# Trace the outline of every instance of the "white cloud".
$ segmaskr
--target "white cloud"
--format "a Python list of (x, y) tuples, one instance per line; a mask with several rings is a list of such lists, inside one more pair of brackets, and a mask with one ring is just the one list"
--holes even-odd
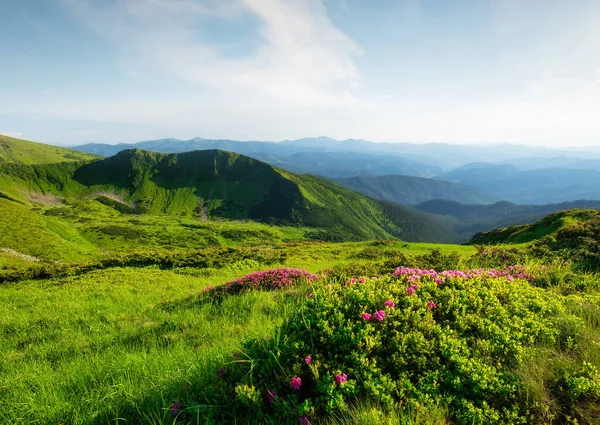
[[(128, 55), (130, 66), (158, 67), (172, 77), (184, 79), (202, 88), (218, 90), (219, 94), (238, 99), (251, 96), (267, 102), (291, 102), (293, 106), (323, 105), (328, 106), (344, 106), (358, 103), (351, 91), (359, 86), (360, 78), (353, 59), (361, 53), (361, 49), (332, 23), (321, 0), (221, 0), (205, 1), (183, 0), (116, 0), (108, 7), (103, 0), (64, 0), (78, 17)], [(202, 26), (207, 19), (216, 18), (235, 21), (249, 15), (260, 23), (259, 33), (251, 35), (259, 40), (258, 48), (251, 54), (236, 58), (227, 57), (202, 34)]]
[(6, 132), (0, 131), (0, 135), (2, 135), (15, 138), (23, 138), (23, 133), (19, 132)]

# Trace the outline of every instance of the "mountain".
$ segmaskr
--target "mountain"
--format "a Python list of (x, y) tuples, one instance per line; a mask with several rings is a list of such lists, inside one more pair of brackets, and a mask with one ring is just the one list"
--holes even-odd
[(454, 230), (460, 240), (468, 240), (472, 235), (508, 226), (530, 224), (551, 213), (578, 208), (583, 209), (600, 209), (600, 201), (587, 201), (583, 200), (553, 204), (539, 205), (519, 205), (504, 201), (488, 205), (469, 205), (451, 201), (439, 200), (431, 200), (415, 206), (415, 209), (432, 214), (444, 215), (455, 219)]
[(287, 155), (261, 154), (256, 153), (248, 155), (274, 165), (296, 173), (311, 174), (332, 178), (342, 178), (360, 175), (371, 175), (378, 176), (384, 174), (405, 173), (411, 176), (431, 177), (441, 172), (440, 168), (416, 162), (396, 156), (349, 152), (300, 152)]
[(471, 186), (435, 179), (400, 175), (386, 175), (384, 176), (361, 176), (338, 179), (335, 182), (350, 189), (371, 197), (407, 205), (413, 205), (436, 199), (440, 199), (458, 202), (466, 204), (490, 204), (499, 200)]
[(6, 136), (0, 135), (0, 163), (40, 164), (75, 161), (88, 160), (96, 158), (96, 156), (78, 151), (19, 139)]
[[(516, 203), (543, 204), (554, 203), (584, 199), (600, 199), (600, 168), (549, 168), (526, 170), (521, 170), (512, 165), (506, 164), (474, 163), (465, 165), (447, 173), (441, 174), (437, 178), (470, 185), (499, 198)], [(579, 160), (578, 164), (586, 163)]]
[[(506, 144), (490, 145), (463, 145), (443, 143), (426, 143), (422, 144), (402, 143), (376, 143), (360, 139), (338, 140), (326, 137), (315, 137), (277, 142), (224, 140), (196, 138), (184, 141), (173, 138), (150, 141), (143, 141), (133, 144), (106, 145), (102, 144), (90, 144), (73, 147), (73, 149), (105, 156), (112, 156), (121, 150), (135, 148), (166, 153), (175, 153), (187, 151), (209, 149), (219, 149), (251, 156), (255, 154), (270, 154), (280, 157), (302, 152), (327, 152), (331, 153), (350, 152), (372, 155), (382, 155), (398, 157), (430, 167), (437, 167), (445, 172), (469, 163), (478, 162), (510, 163), (524, 158), (536, 158), (537, 168), (549, 168), (558, 162), (552, 158), (562, 157), (576, 162), (580, 160), (600, 159), (600, 153)], [(551, 161), (550, 165), (543, 163), (544, 159)], [(394, 174), (410, 174), (398, 171)]]
[(249, 219), (277, 224), (300, 225), (315, 228), (314, 238), (323, 239), (359, 239), (400, 237), (406, 240), (435, 241), (452, 241), (453, 236), (444, 219), (391, 203), (371, 199), (322, 178), (294, 174), (242, 155), (218, 150), (195, 151), (177, 154), (161, 154), (134, 149), (123, 151), (112, 157), (83, 163), (62, 163), (27, 166), (22, 164), (0, 164), (0, 172), (5, 187), (1, 187), (10, 198), (26, 203), (31, 201), (31, 194), (69, 199), (96, 199), (122, 212), (145, 214), (187, 215), (201, 219), (212, 218)]
[(431, 177), (442, 172), (442, 169), (436, 166), (417, 162), (398, 156), (372, 153), (348, 151), (339, 151), (329, 152), (320, 147), (297, 145), (284, 142), (279, 143), (267, 142), (243, 142), (228, 140), (212, 140), (196, 138), (186, 141), (181, 141), (174, 139), (168, 139), (140, 142), (133, 144), (108, 145), (94, 144), (75, 147), (80, 150), (104, 156), (111, 156), (123, 150), (135, 148), (162, 153), (178, 153), (196, 150), (218, 149), (242, 154), (268, 163), (295, 173), (313, 174), (331, 178), (339, 178), (360, 175), (404, 174), (425, 177)]

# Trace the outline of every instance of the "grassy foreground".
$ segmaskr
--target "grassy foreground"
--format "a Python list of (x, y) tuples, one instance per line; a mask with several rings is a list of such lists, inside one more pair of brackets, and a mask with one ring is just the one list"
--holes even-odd
[[(476, 251), (472, 247), (425, 244), (410, 244), (396, 241), (331, 244), (323, 243), (290, 244), (279, 247), (278, 263), (272, 263), (271, 256), (258, 256), (257, 260), (238, 258), (234, 249), (223, 267), (182, 267), (161, 270), (157, 265), (145, 267), (115, 267), (45, 280), (32, 280), (0, 285), (0, 423), (88, 424), (93, 423), (173, 423), (173, 418), (168, 407), (184, 385), (203, 376), (208, 380), (217, 365), (225, 361), (249, 338), (269, 337), (299, 306), (303, 298), (296, 293), (303, 288), (228, 296), (223, 302), (195, 303), (195, 298), (209, 285), (214, 286), (255, 271), (280, 266), (299, 267), (315, 272), (330, 268), (346, 273), (373, 270), (387, 259), (396, 264), (396, 256), (402, 252), (416, 257), (425, 256), (434, 248), (443, 248), (442, 255), (469, 255)], [(38, 265), (2, 252), (0, 266), (17, 270)]]
[[(600, 369), (600, 279), (594, 274), (579, 272), (560, 260), (547, 265), (510, 251), (478, 252), (470, 246), (411, 244), (395, 242), (289, 244), (277, 263), (238, 257), (234, 249), (229, 262), (213, 267), (113, 267), (67, 276), (0, 285), (0, 423), (89, 424), (122, 423), (296, 423), (303, 418), (313, 423), (349, 424), (474, 423), (599, 423)], [(537, 276), (532, 282), (520, 278), (450, 286), (438, 294), (436, 286), (423, 281), (428, 294), (421, 299), (437, 297), (437, 326), (450, 331), (467, 369), (446, 369), (450, 376), (431, 375), (433, 370), (443, 370), (445, 355), (435, 347), (435, 328), (421, 329), (431, 311), (403, 295), (407, 283), (385, 280), (348, 286), (343, 283), (354, 277), (382, 276), (403, 264), (428, 270), (504, 267), (506, 263), (525, 263)], [(428, 336), (421, 348), (409, 339), (401, 351), (381, 342), (390, 335), (374, 333), (365, 340), (326, 342), (322, 349), (305, 345), (318, 331), (292, 333), (301, 317), (324, 317), (341, 333), (346, 328), (363, 309), (381, 309), (379, 297), (396, 300), (397, 326), (416, 326)], [(212, 296), (204, 290), (256, 271), (280, 266), (299, 267), (314, 272), (328, 270), (329, 278), (311, 284), (301, 283), (273, 291), (258, 290)], [(374, 387), (365, 386), (364, 370), (347, 362), (368, 343), (378, 348), (369, 355), (381, 363), (389, 356), (405, 362), (405, 369), (422, 375), (406, 375), (403, 393), (385, 380)], [(292, 373), (303, 377), (305, 383), (312, 379), (302, 367), (302, 357), (311, 353), (320, 373), (348, 373), (348, 383), (310, 389), (297, 400), (288, 383)], [(265, 378), (259, 371), (266, 369), (269, 381), (288, 402), (272, 410), (263, 398)], [(531, 325), (510, 326), (516, 313), (533, 323), (540, 322), (540, 333), (527, 333)], [(274, 352), (281, 366), (271, 370), (259, 359)], [(473, 375), (472, 382), (461, 390), (452, 381)], [(417, 382), (430, 376), (439, 383), (428, 386)], [(278, 336), (289, 342), (274, 347), (271, 341)], [(311, 292), (324, 303), (315, 303), (305, 297)], [(335, 313), (340, 307), (349, 312), (347, 319)], [(227, 369), (227, 380), (220, 380), (217, 371)], [(495, 311), (483, 307), (494, 304)]]

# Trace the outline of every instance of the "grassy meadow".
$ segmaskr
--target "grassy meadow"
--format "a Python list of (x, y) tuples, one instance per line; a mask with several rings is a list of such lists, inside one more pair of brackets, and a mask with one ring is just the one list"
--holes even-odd
[[(314, 272), (332, 268), (348, 272), (370, 266), (382, 255), (392, 258), (400, 252), (416, 255), (425, 255), (434, 247), (468, 256), (475, 251), (473, 247), (394, 242), (332, 243), (298, 243), (280, 247), (286, 258), (279, 264), (263, 264), (254, 260), (231, 258), (231, 262), (220, 268), (185, 268), (161, 269), (157, 265), (145, 267), (117, 267), (43, 280), (28, 280), (0, 285), (0, 423), (53, 423), (57, 424), (118, 423), (174, 423), (168, 408), (171, 400), (177, 397), (182, 387), (204, 375), (211, 376), (218, 364), (227, 361), (246, 339), (269, 337), (301, 303), (308, 287), (291, 288), (284, 291), (258, 291), (241, 295), (233, 295), (222, 302), (193, 302), (208, 284), (214, 286), (255, 271), (281, 266), (302, 268)], [(30, 262), (19, 259), (12, 267), (30, 267)], [(6, 253), (1, 266), (7, 268)]]

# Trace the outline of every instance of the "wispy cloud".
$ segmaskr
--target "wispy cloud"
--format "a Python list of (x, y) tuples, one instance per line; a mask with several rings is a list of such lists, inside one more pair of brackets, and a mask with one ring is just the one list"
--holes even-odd
[[(175, 78), (180, 78), (199, 86), (222, 91), (226, 89), (233, 97), (257, 96), (264, 100), (292, 102), (298, 105), (315, 105), (341, 106), (358, 103), (352, 92), (360, 83), (360, 77), (353, 59), (361, 53), (361, 49), (332, 23), (321, 0), (221, 0), (205, 1), (183, 0), (116, 0), (108, 4), (103, 0), (63, 0), (80, 19), (120, 49), (124, 58), (129, 55), (129, 62), (145, 66), (158, 67)], [(222, 19), (235, 22), (248, 15), (259, 22), (258, 33), (251, 35), (258, 40), (258, 47), (252, 54), (234, 58), (224, 55), (207, 37), (203, 37), (202, 26), (210, 19)]]

